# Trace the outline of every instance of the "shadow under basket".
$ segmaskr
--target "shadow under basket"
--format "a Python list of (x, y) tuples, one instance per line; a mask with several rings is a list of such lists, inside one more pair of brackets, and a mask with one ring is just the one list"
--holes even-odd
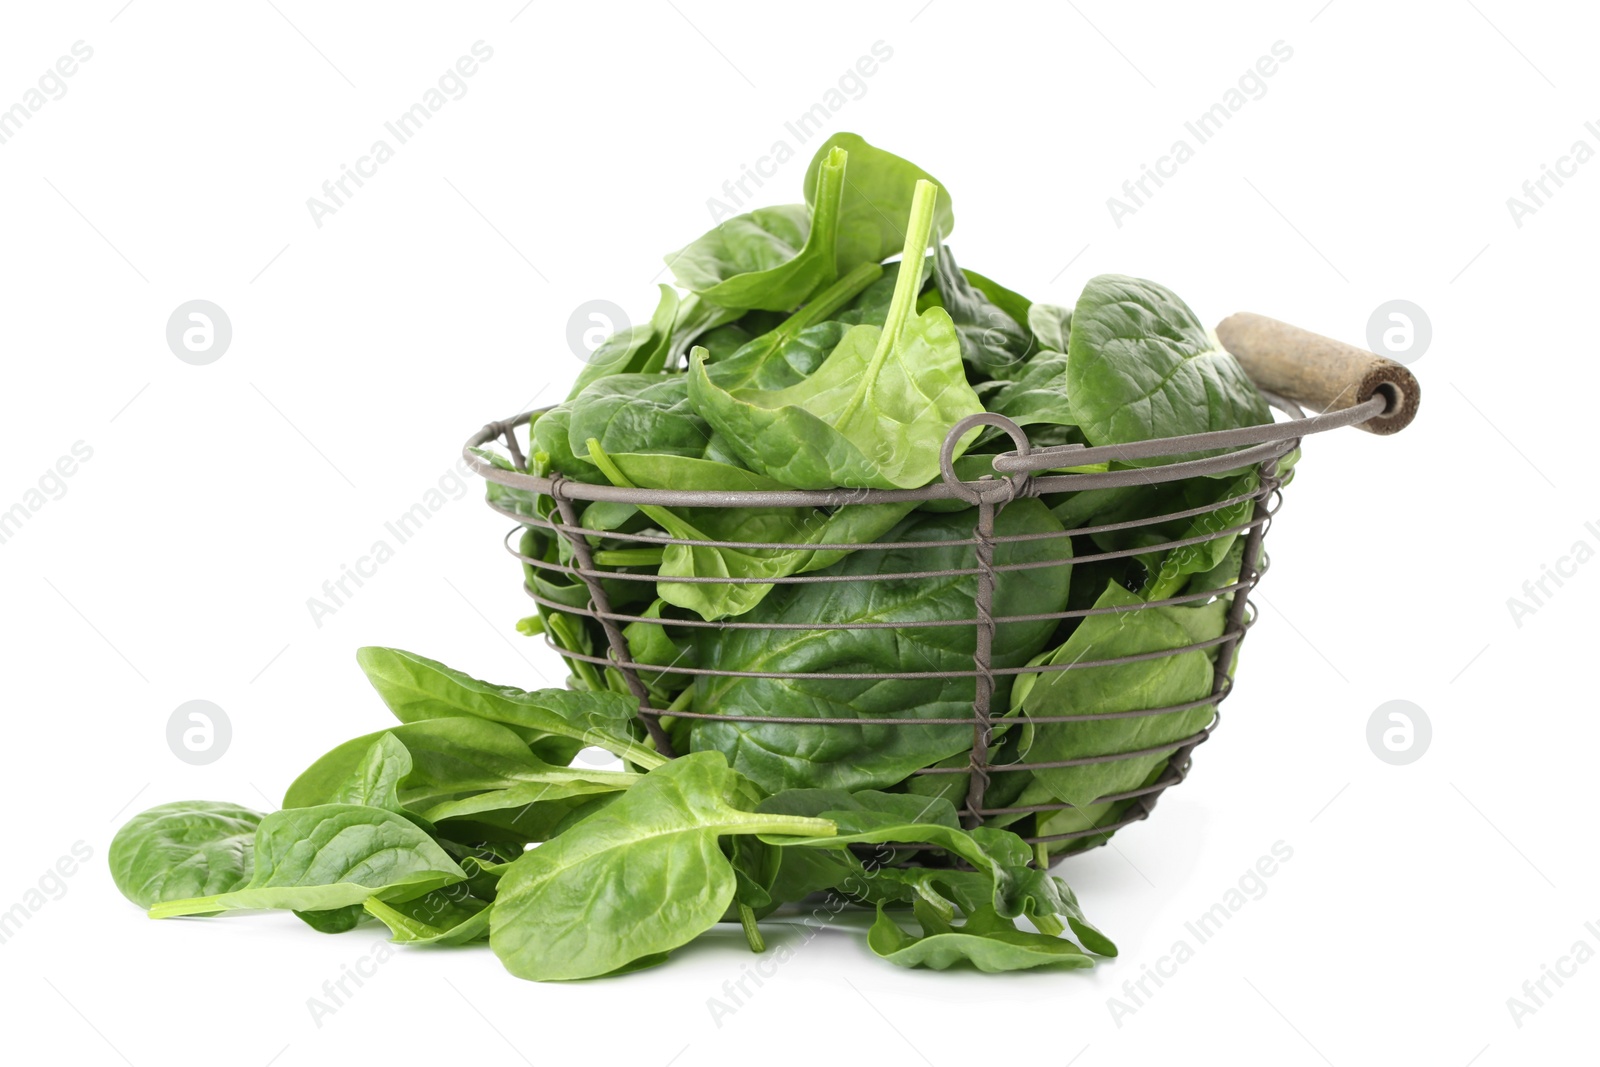
[[(1304, 437), (1346, 425), (1385, 435), (1409, 425), (1421, 396), (1416, 380), (1397, 363), (1261, 316), (1239, 313), (1220, 323), (1216, 333), (1282, 417), (1264, 425), (1101, 447), (1067, 444), (1033, 448), (1024, 430), (1000, 415), (976, 414), (950, 428), (941, 455), (942, 478), (920, 489), (705, 490), (629, 487), (532, 474), (518, 432), (543, 410), (488, 424), (465, 444), (464, 458), (489, 484), (489, 506), (516, 523), (505, 537), (539, 613), (526, 624), (567, 661), (573, 688), (607, 688), (637, 699), (641, 732), (665, 755), (716, 748), (766, 792), (794, 785), (893, 789), (949, 799), (965, 826), (1007, 826), (1033, 845), (1038, 861), (1085, 850), (1151, 813), (1162, 792), (1188, 777), (1194, 749), (1212, 735), (1232, 686), (1239, 645), (1256, 616), (1248, 597), (1267, 568), (1263, 542)], [(730, 530), (755, 508), (791, 540), (673, 536)], [(839, 529), (875, 531), (869, 539), (829, 537)]]

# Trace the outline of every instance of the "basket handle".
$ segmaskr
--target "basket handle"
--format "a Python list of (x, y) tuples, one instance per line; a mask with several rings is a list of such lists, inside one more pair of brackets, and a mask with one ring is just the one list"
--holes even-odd
[(1324, 413), (1353, 408), (1381, 394), (1388, 402), (1382, 413), (1356, 425), (1369, 432), (1385, 436), (1403, 430), (1417, 415), (1421, 387), (1409, 370), (1399, 363), (1373, 353), (1258, 314), (1240, 312), (1226, 318), (1216, 326), (1216, 336), (1259, 387)]

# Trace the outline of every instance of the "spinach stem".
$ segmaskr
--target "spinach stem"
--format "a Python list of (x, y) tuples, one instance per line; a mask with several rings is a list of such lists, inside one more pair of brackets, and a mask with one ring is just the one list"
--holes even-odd
[(771, 814), (738, 812), (739, 818), (730, 822), (723, 832), (734, 834), (766, 834), (814, 838), (836, 836), (838, 826), (830, 819)]
[(834, 425), (846, 425), (865, 401), (872, 384), (876, 381), (883, 365), (898, 346), (901, 335), (909, 318), (913, 314), (922, 282), (922, 272), (940, 186), (920, 178), (916, 184), (906, 230), (906, 239), (895, 288), (878, 343), (870, 362), (860, 377), (861, 384), (834, 421)]
[(830, 281), (837, 276), (835, 262), (835, 247), (837, 227), (841, 211), (848, 153), (841, 147), (835, 146), (818, 171), (814, 202), (812, 208), (811, 230), (807, 242), (807, 248), (819, 250), (826, 259), (827, 276)]
[(761, 953), (765, 951), (766, 947), (764, 939), (760, 931), (752, 907), (740, 901), (738, 909), (742, 928), (752, 952)]
[(895, 346), (909, 316), (913, 313), (922, 282), (922, 271), (940, 187), (933, 183), (918, 179), (906, 228), (906, 238), (895, 289), (886, 318), (879, 344), (868, 372), (869, 377)]
[(593, 553), (593, 561), (596, 565), (621, 567), (661, 565), (664, 558), (664, 549), (654, 548), (635, 548), (631, 549), (598, 550)]
[(214, 913), (222, 910), (215, 903), (220, 899), (220, 895), (190, 898), (159, 902), (149, 908), (148, 913), (151, 918), (157, 919), (190, 915)]
[(876, 263), (863, 263), (854, 268), (818, 294), (807, 304), (778, 327), (776, 331), (791, 337), (805, 329), (827, 320), (883, 275), (883, 267)]
[(1050, 936), (1061, 936), (1065, 930), (1065, 926), (1058, 917), (1053, 915), (1044, 915), (1030, 916), (1032, 923), (1040, 933)]

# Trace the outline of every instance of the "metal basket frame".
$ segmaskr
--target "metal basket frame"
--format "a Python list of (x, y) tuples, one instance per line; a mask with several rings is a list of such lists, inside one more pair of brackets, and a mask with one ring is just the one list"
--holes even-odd
[[(525, 591), (541, 606), (598, 622), (607, 639), (607, 656), (597, 656), (561, 648), (546, 631), (545, 642), (562, 657), (617, 670), (639, 704), (639, 719), (658, 751), (675, 755), (660, 717), (734, 722), (903, 726), (968, 725), (974, 730), (970, 756), (965, 766), (923, 768), (916, 774), (971, 774), (961, 822), (970, 828), (993, 816), (1061, 811), (1074, 806), (1064, 803), (985, 808), (983, 798), (993, 774), (1076, 766), (1169, 754), (1165, 771), (1145, 787), (1096, 798), (1094, 804), (1136, 801), (1124, 816), (1109, 824), (1067, 833), (1023, 837), (1031, 844), (1048, 848), (1099, 845), (1117, 830), (1148, 817), (1161, 793), (1187, 778), (1194, 748), (1208, 739), (1220, 722), (1219, 706), (1233, 688), (1231, 664), (1255, 613), (1248, 596), (1266, 569), (1262, 540), (1282, 500), (1278, 465), (1306, 436), (1367, 421), (1393, 408), (1394, 396), (1379, 394), (1353, 406), (1310, 417), (1292, 400), (1267, 392), (1267, 400), (1289, 419), (1245, 428), (1098, 447), (1068, 445), (1032, 450), (1024, 430), (1002, 416), (982, 412), (952, 426), (941, 453), (942, 479), (918, 489), (707, 491), (626, 488), (531, 474), (515, 431), (548, 408), (485, 425), (462, 449), (467, 464), (488, 482), (554, 500), (555, 517), (525, 514), (490, 501), (491, 509), (517, 523), (506, 535), (506, 548), (525, 565), (580, 580), (590, 596), (584, 608), (553, 602), (525, 583)], [(697, 508), (814, 507), (937, 501), (963, 501), (978, 510), (972, 538), (957, 541), (802, 544), (689, 540), (648, 533), (604, 532), (605, 538), (660, 546), (866, 551), (902, 548), (972, 546), (973, 568), (866, 575), (795, 574), (777, 578), (667, 577), (597, 566), (574, 502), (601, 502)], [(1204, 728), (1183, 739), (1146, 749), (1050, 762), (990, 764), (995, 677), (1101, 667), (1176, 655), (1210, 649), (1214, 675), (1209, 696), (1178, 705), (1116, 713), (1028, 717), (1034, 723), (1077, 722), (1179, 713), (1210, 705), (1214, 715)], [(836, 629), (974, 626), (976, 644), (971, 671), (805, 673), (747, 672), (633, 662), (621, 627), (634, 621), (683, 628)], [(664, 620), (614, 611), (602, 581), (779, 585), (950, 577), (976, 575), (973, 618), (904, 623), (761, 623), (693, 618)], [(836, 718), (733, 715), (715, 711), (655, 707), (639, 672), (786, 679), (892, 680), (972, 677), (975, 681), (972, 718)], [(1245, 538), (1239, 577), (1230, 586), (1128, 606), (997, 617), (992, 612), (997, 573), (1132, 557), (1236, 535)], [(1055, 665), (996, 668), (991, 658), (997, 624), (1065, 619), (1206, 601), (1223, 596), (1232, 597), (1221, 636), (1155, 652)], [(1052, 493), (1166, 483), (1253, 467), (1260, 473), (1255, 490), (1214, 504), (1135, 520), (1040, 534), (996, 535), (995, 516), (1012, 500)], [(1050, 561), (995, 565), (997, 544), (1156, 526), (1238, 505), (1246, 499), (1255, 501), (1248, 521), (1198, 536)], [(1016, 449), (992, 458), (998, 476), (962, 482), (952, 463), (958, 441), (982, 424), (1008, 433)], [(543, 528), (570, 547), (571, 564), (531, 558), (509, 543), (525, 527)], [(1090, 473), (1044, 473), (1058, 468), (1158, 459), (1171, 462)], [(515, 469), (505, 470), (482, 457), (478, 450), (498, 440)]]

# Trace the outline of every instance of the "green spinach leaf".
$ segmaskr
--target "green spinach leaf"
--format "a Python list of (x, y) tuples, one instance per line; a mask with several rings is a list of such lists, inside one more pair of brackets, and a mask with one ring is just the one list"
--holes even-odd
[(428, 658), (396, 649), (371, 646), (358, 650), (357, 659), (368, 678), (395, 716), (406, 723), (435, 718), (469, 716), (515, 728), (532, 745), (534, 754), (550, 763), (567, 763), (581, 747), (597, 746), (643, 768), (661, 764), (664, 758), (629, 736), (638, 705), (622, 694), (557, 690), (528, 691), (483, 682)]
[[(1120, 275), (1100, 275), (1088, 282), (1075, 307), (1068, 350), (1067, 390), (1074, 417), (1093, 445), (1108, 445), (1255, 425), (1272, 421), (1267, 403), (1238, 363), (1202, 325), (1188, 306), (1170, 290), (1153, 282)], [(1135, 466), (1150, 466), (1193, 457), (1159, 457), (1129, 461)]]
[[(910, 162), (872, 145), (858, 135), (844, 132), (834, 135), (819, 148), (809, 164), (803, 186), (808, 190), (808, 203), (817, 203), (809, 191), (818, 188), (817, 179), (838, 148), (849, 154), (837, 226), (836, 261), (838, 273), (842, 275), (862, 263), (878, 263), (900, 250), (907, 236), (900, 223), (910, 214), (914, 189), (920, 180), (938, 185), (936, 179)], [(949, 235), (955, 226), (948, 192), (941, 191), (931, 224), (940, 234)]]
[(904, 967), (943, 970), (958, 964), (968, 964), (990, 973), (1046, 967), (1091, 968), (1094, 961), (1075, 944), (1060, 937), (1019, 930), (1012, 920), (1002, 917), (992, 908), (980, 908), (958, 927), (951, 924), (920, 898), (914, 905), (914, 913), (922, 929), (922, 937), (912, 937), (879, 906), (876, 919), (869, 932), (868, 945), (876, 955)]
[[(699, 663), (709, 669), (780, 673), (929, 672), (971, 670), (976, 635), (971, 625), (909, 628), (909, 623), (972, 618), (975, 576), (883, 578), (893, 574), (974, 568), (971, 538), (975, 511), (952, 514), (914, 514), (883, 537), (909, 547), (859, 551), (822, 573), (861, 580), (782, 586), (740, 620), (757, 624), (853, 624), (851, 629), (747, 629), (698, 632)], [(725, 752), (733, 766), (769, 792), (804, 785), (851, 789), (882, 788), (971, 746), (972, 729), (962, 725), (914, 725), (917, 718), (970, 718), (975, 685), (971, 678), (882, 680), (744, 678), (701, 675), (695, 683), (692, 707), (739, 715), (845, 720), (827, 724), (696, 721), (692, 729), (693, 750)], [(999, 543), (994, 558), (1001, 567), (1036, 567), (1001, 571), (995, 581), (994, 615), (1027, 615), (1059, 610), (1069, 585), (1071, 544), (1067, 536)], [(1021, 667), (1042, 648), (1056, 624), (1045, 620), (999, 624), (993, 646), (993, 662), (1000, 667)], [(1060, 528), (1041, 502), (1020, 499), (1000, 511), (995, 529), (999, 537), (1046, 535)], [(994, 706), (1007, 707), (1010, 678), (999, 676)], [(897, 725), (849, 724), (848, 719), (902, 719)]]
[[(1051, 665), (1090, 663), (1127, 656), (1154, 654), (1153, 658), (1126, 663), (1076, 667), (1024, 677), (1014, 692), (1025, 716), (1091, 715), (1103, 717), (1079, 722), (1037, 724), (1029, 757), (1032, 762), (1054, 762), (1155, 748), (1181, 740), (1203, 728), (1214, 714), (1211, 704), (1173, 713), (1113, 717), (1124, 713), (1184, 704), (1207, 697), (1213, 684), (1213, 650), (1170, 651), (1222, 635), (1228, 603), (1224, 598), (1193, 606), (1152, 607), (1116, 582), (1109, 582), (1094, 606), (1125, 610), (1085, 617), (1071, 636), (1044, 661)], [(1036, 778), (1060, 800), (1085, 809), (1103, 795), (1137, 789), (1170, 754), (1170, 748), (1155, 754), (1114, 761), (1035, 771)]]
[[(918, 279), (902, 272), (884, 327), (852, 326), (819, 369), (803, 382), (774, 391), (751, 388), (726, 391), (710, 379), (704, 353), (692, 354), (689, 372), (690, 401), (753, 469), (797, 488), (910, 488), (923, 486), (939, 474), (939, 451), (950, 425), (983, 408), (965, 377), (954, 326), (948, 314), (937, 307), (919, 315), (914, 309)], [(928, 240), (937, 187), (919, 184), (907, 228), (905, 259), (920, 262)]]
[(137, 814), (118, 830), (107, 852), (114, 883), (127, 899), (145, 908), (167, 901), (226, 893), (248, 882), (252, 873), (256, 831), (263, 817), (259, 812), (233, 804), (201, 801), (181, 801), (159, 805)]
[(491, 916), (491, 946), (509, 970), (520, 977), (536, 980), (579, 979), (608, 973), (645, 958), (661, 956), (696, 937), (724, 916), (735, 896), (734, 868), (718, 843), (723, 836), (739, 834), (827, 835), (834, 825), (824, 820), (751, 812), (736, 806), (744, 790), (719, 753), (685, 756), (654, 770), (619, 799), (514, 862), (502, 876)]
[(160, 918), (246, 909), (330, 910), (360, 904), (372, 896), (423, 893), (464, 879), (466, 875), (429, 836), (401, 816), (374, 807), (332, 804), (276, 812), (262, 818), (256, 833), (253, 875), (247, 885), (220, 893), (158, 902), (150, 908), (151, 917)]
[(801, 205), (759, 209), (724, 221), (699, 239), (666, 258), (679, 284), (720, 307), (783, 311), (794, 307), (835, 279), (835, 242), (845, 184), (846, 152), (832, 151), (815, 172), (807, 175), (808, 207)]

